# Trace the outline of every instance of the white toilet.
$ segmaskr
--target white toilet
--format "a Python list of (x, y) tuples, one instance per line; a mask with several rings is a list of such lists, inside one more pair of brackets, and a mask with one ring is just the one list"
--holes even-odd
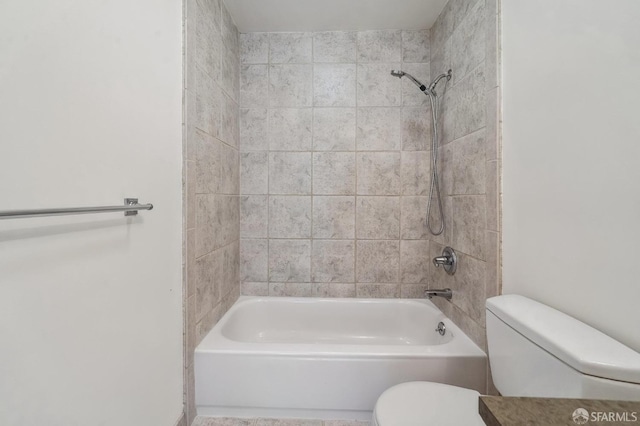
[[(514, 295), (504, 295), (488, 299), (486, 303), (486, 322), (490, 365), (494, 384), (503, 396), (555, 397), (561, 398), (612, 399), (640, 401), (640, 354), (587, 325), (554, 309), (522, 296)], [(389, 388), (379, 398), (374, 409), (372, 422), (374, 426), (475, 425), (485, 425), (478, 413), (478, 392), (454, 386), (428, 382), (408, 382)]]

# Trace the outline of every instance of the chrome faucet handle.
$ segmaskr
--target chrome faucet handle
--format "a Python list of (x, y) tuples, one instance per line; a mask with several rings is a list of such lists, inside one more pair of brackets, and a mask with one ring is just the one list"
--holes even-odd
[(442, 255), (437, 257), (433, 258), (433, 263), (436, 267), (440, 267), (440, 265), (443, 265), (444, 269), (449, 275), (453, 275), (457, 268), (457, 257), (455, 251), (450, 247), (445, 247), (443, 250)]
[(452, 256), (438, 256), (433, 259), (433, 263), (436, 267), (440, 267), (440, 265), (451, 265), (453, 261), (451, 257)]

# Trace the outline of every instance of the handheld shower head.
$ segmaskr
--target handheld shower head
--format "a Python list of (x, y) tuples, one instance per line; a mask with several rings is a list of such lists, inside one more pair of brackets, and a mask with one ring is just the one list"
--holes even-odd
[(437, 85), (440, 81), (441, 79), (446, 78), (448, 82), (452, 76), (452, 72), (450, 68), (446, 74), (444, 74), (444, 73), (435, 78), (430, 85), (428, 89), (431, 93), (435, 93), (435, 89)]
[(399, 70), (391, 70), (391, 74), (392, 76), (400, 78), (405, 77), (409, 78), (420, 90), (424, 92), (428, 90), (428, 88), (418, 80), (411, 75), (403, 71)]

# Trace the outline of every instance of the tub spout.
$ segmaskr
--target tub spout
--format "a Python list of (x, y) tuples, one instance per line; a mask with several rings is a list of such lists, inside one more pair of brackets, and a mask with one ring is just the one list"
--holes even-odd
[(452, 297), (452, 291), (449, 287), (445, 289), (441, 289), (427, 290), (425, 293), (426, 297), (430, 299), (434, 297), (442, 297), (449, 301), (451, 301)]

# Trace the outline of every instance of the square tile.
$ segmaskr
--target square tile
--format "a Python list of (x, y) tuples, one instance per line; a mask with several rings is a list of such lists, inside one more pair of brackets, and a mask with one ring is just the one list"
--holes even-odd
[(364, 153), (357, 153), (357, 193), (360, 195), (399, 195), (400, 191), (400, 152), (366, 152)]
[(311, 193), (311, 153), (283, 152), (277, 152), (275, 153), (270, 153), (269, 166), (269, 188), (270, 194), (306, 195)]
[(240, 147), (242, 151), (257, 151), (268, 150), (268, 110), (265, 108), (254, 108), (250, 109), (240, 109)]
[(269, 70), (267, 65), (243, 65), (240, 69), (240, 106), (243, 108), (259, 108), (268, 106), (268, 94)]
[(452, 193), (458, 195), (465, 195), (469, 194), (478, 195), (485, 193), (486, 174), (485, 153), (485, 134), (484, 129), (480, 131), (470, 134), (452, 143), (453, 153), (452, 170), (453, 184)]
[(312, 105), (312, 97), (313, 93), (312, 80), (312, 66), (300, 64), (289, 64), (285, 65), (271, 65), (269, 69), (269, 105), (272, 107), (303, 107)]
[(356, 64), (315, 64), (313, 71), (313, 80), (314, 106), (337, 107), (347, 107), (356, 105)]
[(268, 195), (242, 195), (240, 198), (240, 236), (244, 238), (267, 238), (268, 234)]
[(269, 47), (270, 62), (274, 64), (279, 63), (310, 63), (312, 60), (312, 34), (305, 32), (294, 32), (290, 33), (269, 33), (270, 38)]
[(311, 240), (287, 240), (271, 239), (269, 245), (269, 278), (271, 282), (282, 282), (309, 283), (311, 276), (310, 270), (311, 252)]
[(258, 33), (255, 32), (251, 33), (246, 33), (240, 34), (240, 53), (241, 63), (246, 64), (266, 64), (269, 60), (269, 33)]
[(355, 238), (355, 197), (351, 196), (313, 196), (313, 238), (344, 239)]
[(342, 283), (349, 282), (353, 282), (355, 278), (355, 242), (352, 240), (314, 240), (312, 250), (312, 282), (338, 282)]
[(312, 283), (294, 283), (290, 282), (282, 283), (277, 283), (271, 282), (269, 285), (269, 296), (284, 297), (310, 297), (312, 294)]
[(356, 62), (356, 40), (357, 32), (329, 31), (327, 32), (317, 32), (313, 33), (313, 48), (314, 62), (319, 63)]
[(461, 252), (482, 260), (485, 260), (486, 202), (486, 196), (459, 196), (453, 198), (453, 240), (454, 246)]
[(429, 257), (429, 240), (401, 240), (400, 260), (401, 282), (412, 284), (428, 284), (429, 270), (431, 260)]
[(368, 241), (357, 241), (356, 281), (360, 283), (397, 283), (399, 280), (399, 241), (379, 241), (372, 240)]
[(311, 196), (272, 196), (269, 197), (269, 238), (311, 238)]
[(356, 235), (358, 239), (398, 239), (400, 234), (400, 197), (365, 197), (361, 196), (357, 198), (356, 213)]
[(403, 151), (401, 154), (401, 175), (402, 195), (418, 195), (427, 196), (429, 195), (431, 180), (431, 151)]
[(408, 30), (406, 31), (402, 31), (402, 58), (403, 62), (417, 62), (419, 63), (430, 62), (430, 43), (429, 30)]
[(355, 148), (356, 130), (356, 112), (355, 108), (313, 108), (313, 150), (318, 151), (353, 151)]
[(252, 282), (268, 282), (268, 240), (264, 239), (242, 239), (240, 246), (240, 280)]
[(391, 76), (389, 71), (401, 68), (399, 63), (385, 63), (383, 64), (358, 64), (357, 69), (357, 106), (399, 106), (401, 103), (401, 80)]
[(401, 288), (399, 284), (388, 284), (366, 283), (356, 283), (356, 294), (358, 298), (396, 298), (400, 297), (400, 292)]
[(268, 194), (268, 152), (249, 152), (240, 154), (240, 186), (242, 194)]
[(373, 30), (371, 31), (360, 31), (357, 35), (357, 56), (358, 62), (398, 62), (402, 60), (402, 32), (399, 30)]
[(355, 171), (355, 153), (341, 152), (323, 152), (313, 154), (313, 193), (321, 195), (355, 195), (355, 184), (356, 178)]
[(269, 143), (269, 147), (271, 151), (310, 151), (312, 147), (312, 122), (313, 124), (312, 111), (310, 108), (278, 108), (269, 110), (269, 131), (268, 135)]
[(431, 149), (432, 137), (431, 112), (430, 108), (424, 107), (402, 107), (402, 149), (405, 151), (426, 151)]
[(400, 150), (402, 138), (401, 115), (400, 108), (363, 107), (358, 109), (357, 124), (357, 131), (356, 135), (357, 147), (358, 151), (385, 151)]

